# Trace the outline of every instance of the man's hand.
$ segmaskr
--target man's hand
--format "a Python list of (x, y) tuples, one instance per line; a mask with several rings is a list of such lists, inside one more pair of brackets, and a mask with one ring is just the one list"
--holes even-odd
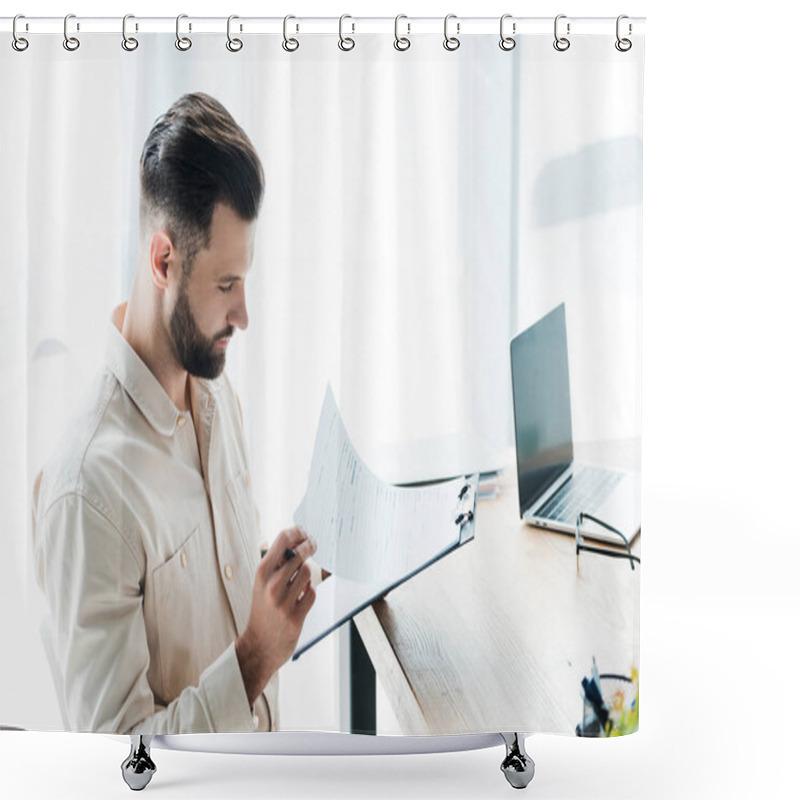
[[(316, 551), (316, 544), (298, 527), (281, 532), (262, 559), (256, 571), (250, 615), (246, 629), (236, 642), (235, 648), (249, 702), (251, 706), (273, 675), (293, 654), (305, 619), (315, 599), (315, 592), (310, 582), (311, 572), (305, 561)], [(295, 556), (287, 558), (287, 551), (294, 551)]]

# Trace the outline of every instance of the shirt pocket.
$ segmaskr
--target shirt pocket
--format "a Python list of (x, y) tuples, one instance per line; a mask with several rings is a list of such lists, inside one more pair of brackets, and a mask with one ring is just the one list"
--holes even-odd
[(227, 484), (227, 493), (236, 521), (243, 547), (248, 559), (251, 569), (255, 569), (258, 560), (256, 556), (260, 540), (260, 526), (252, 491), (250, 477), (248, 472), (245, 468)]
[(223, 607), (225, 600), (215, 583), (218, 579), (211, 533), (198, 525), (168, 560), (154, 570), (152, 575), (155, 623), (158, 634), (157, 671), (161, 680), (160, 691), (153, 692), (164, 703), (172, 702), (187, 686), (197, 685), (201, 674), (230, 642), (231, 626), (224, 619)]

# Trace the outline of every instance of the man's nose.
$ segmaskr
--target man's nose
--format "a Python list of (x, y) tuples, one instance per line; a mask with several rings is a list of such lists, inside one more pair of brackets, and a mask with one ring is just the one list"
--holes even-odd
[(248, 315), (244, 290), (242, 290), (238, 301), (229, 318), (230, 323), (241, 330), (245, 330), (248, 325)]

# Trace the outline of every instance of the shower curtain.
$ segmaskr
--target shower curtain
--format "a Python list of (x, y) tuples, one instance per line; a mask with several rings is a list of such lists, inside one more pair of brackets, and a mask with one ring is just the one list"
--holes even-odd
[[(379, 33), (348, 20), (247, 22), (222, 20), (148, 31), (129, 20), (127, 45), (119, 32), (38, 33), (32, 21), (23, 47), (2, 39), (0, 366), (2, 606), (2, 724), (26, 729), (161, 732), (300, 730), (421, 735), (517, 731), (594, 735), (630, 734), (638, 725), (640, 535), (636, 527), (627, 548), (576, 534), (578, 505), (561, 530), (521, 521), (520, 399), (512, 373), (511, 342), (560, 308), (564, 317), (566, 394), (524, 362), (513, 366), (542, 388), (536, 438), (560, 415), (578, 459), (638, 478), (640, 442), (643, 35), (617, 22), (501, 21), (385, 20)], [(324, 547), (332, 532), (315, 528), (307, 548), (299, 511), (314, 491), (309, 479), (329, 398), (354, 458), (388, 495), (398, 486), (431, 504), (403, 535), (428, 537), (436, 487), (475, 476), (470, 538), (404, 569), (346, 612), (341, 566)], [(243, 648), (258, 624), (267, 653), (285, 619), (268, 626), (253, 585), (308, 557), (309, 570), (280, 588), (305, 607), (293, 622), (330, 611), (333, 628), (296, 658), (292, 636), (250, 682)], [(215, 119), (218, 151), (181, 139), (167, 155), (167, 138), (205, 114)], [(358, 511), (372, 549), (396, 516), (378, 501)], [(182, 336), (214, 356), (207, 374), (183, 357)], [(212, 199), (199, 234), (175, 212), (190, 214)], [(185, 184), (175, 188), (167, 162), (183, 158)], [(638, 489), (627, 500), (631, 517), (640, 520)]]

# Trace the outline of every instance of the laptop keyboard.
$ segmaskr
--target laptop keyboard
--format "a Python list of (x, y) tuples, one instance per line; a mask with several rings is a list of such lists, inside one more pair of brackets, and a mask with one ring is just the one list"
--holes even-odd
[(624, 477), (623, 473), (596, 467), (584, 466), (577, 468), (572, 475), (534, 516), (544, 517), (574, 525), (578, 515), (582, 511), (590, 513), (598, 507)]

